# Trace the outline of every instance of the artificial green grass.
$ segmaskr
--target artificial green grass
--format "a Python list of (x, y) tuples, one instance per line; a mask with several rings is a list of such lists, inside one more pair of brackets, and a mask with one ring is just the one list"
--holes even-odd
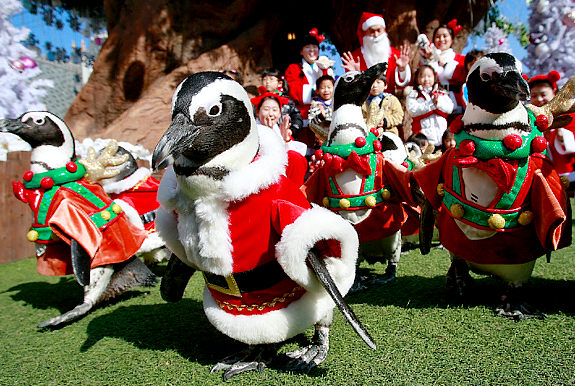
[[(327, 359), (319, 368), (306, 375), (283, 371), (284, 362), (278, 359), (260, 374), (256, 372), (242, 374), (231, 380), (234, 384), (322, 384), (462, 384), (573, 384), (575, 356), (575, 246), (553, 253), (551, 264), (540, 258), (528, 287), (532, 302), (548, 315), (546, 319), (516, 322), (495, 316), (493, 310), (503, 286), (501, 282), (476, 275), (475, 290), (468, 303), (462, 305), (449, 298), (443, 280), (450, 262), (446, 250), (433, 249), (427, 257), (414, 250), (403, 256), (394, 282), (346, 298), (378, 344), (377, 350), (370, 350), (354, 332), (337, 309), (330, 338), (331, 349)], [(64, 278), (39, 276), (35, 271), (35, 260), (29, 259), (0, 266), (0, 385), (142, 385), (221, 384), (221, 374), (210, 374), (211, 367), (219, 360), (243, 347), (215, 330), (204, 316), (201, 303), (202, 277), (197, 273), (193, 276), (183, 300), (177, 303), (166, 303), (160, 298), (159, 287), (130, 291), (117, 301), (95, 310), (83, 319), (56, 331), (38, 331), (36, 324), (70, 309), (80, 302), (82, 291), (71, 275)], [(314, 331), (310, 330), (279, 347), (279, 352), (284, 353), (308, 342)], [(361, 271), (365, 274), (383, 273), (384, 267), (379, 263), (372, 267), (362, 262)], [(161, 275), (163, 265), (155, 270)]]

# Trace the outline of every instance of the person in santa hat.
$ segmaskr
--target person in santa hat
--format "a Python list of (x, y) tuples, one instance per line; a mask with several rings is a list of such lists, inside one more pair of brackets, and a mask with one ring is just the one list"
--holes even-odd
[[(548, 147), (549, 155), (553, 162), (554, 167), (558, 174), (567, 178), (570, 184), (568, 191), (569, 195), (573, 196), (574, 191), (575, 171), (575, 119), (571, 119), (571, 121), (563, 127), (551, 129), (544, 133), (549, 145)], [(541, 74), (533, 76), (527, 80), (530, 90), (530, 100), (532, 104), (538, 107), (542, 107), (548, 103), (554, 98), (558, 91), (557, 81), (560, 79), (560, 74), (556, 71), (552, 71), (547, 74)], [(572, 118), (575, 118), (575, 114), (570, 114)]]
[(402, 88), (408, 85), (411, 79), (411, 71), (409, 66), (410, 52), (410, 45), (402, 45), (399, 50), (391, 46), (386, 30), (386, 25), (382, 15), (367, 12), (363, 12), (358, 25), (357, 33), (361, 46), (352, 52), (346, 52), (342, 56), (343, 67), (348, 71), (363, 71), (377, 63), (388, 62), (387, 77), (388, 91), (395, 94)]

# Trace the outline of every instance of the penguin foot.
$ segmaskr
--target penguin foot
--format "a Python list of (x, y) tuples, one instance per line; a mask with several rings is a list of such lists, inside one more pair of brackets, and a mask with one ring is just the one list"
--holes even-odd
[(366, 284), (365, 284), (367, 280), (365, 277), (357, 276), (356, 274), (355, 280), (351, 288), (350, 289), (347, 294), (350, 295), (361, 292), (367, 289), (368, 288)]
[(307, 346), (295, 351), (286, 353), (287, 357), (291, 359), (288, 363), (287, 368), (291, 371), (298, 371), (306, 374), (319, 365), (326, 359), (329, 349), (329, 327), (323, 326), (317, 326), (311, 345)]
[(378, 277), (367, 282), (367, 286), (378, 285), (383, 285), (388, 283), (396, 279), (397, 266), (395, 264), (392, 264), (388, 265), (384, 274)]
[(270, 361), (271, 357), (275, 355), (276, 350), (274, 345), (258, 345), (254, 346), (250, 346), (246, 349), (235, 355), (227, 357), (218, 363), (212, 368), (210, 373), (218, 372), (223, 370), (222, 379), (226, 381), (237, 375), (245, 372), (257, 370), (258, 372), (262, 372)]
[(496, 315), (510, 318), (516, 321), (533, 318), (540, 319), (544, 319), (546, 315), (533, 306), (522, 300), (522, 297), (520, 293), (520, 289), (516, 288), (501, 296), (501, 303), (495, 310)]
[(61, 315), (42, 322), (37, 325), (38, 328), (57, 328), (62, 326), (66, 324), (79, 319), (86, 315), (93, 307), (93, 305), (85, 302), (80, 304), (73, 309)]
[(446, 275), (446, 285), (449, 291), (458, 298), (465, 298), (468, 294), (474, 282), (474, 280), (469, 273), (469, 269), (465, 261), (460, 259), (454, 259), (451, 264)]

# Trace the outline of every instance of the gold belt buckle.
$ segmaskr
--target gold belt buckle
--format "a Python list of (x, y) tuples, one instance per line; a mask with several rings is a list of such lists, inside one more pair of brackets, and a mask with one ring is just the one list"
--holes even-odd
[(216, 291), (229, 295), (237, 297), (242, 297), (242, 294), (236, 281), (233, 274), (224, 277), (229, 288), (226, 288), (213, 284), (209, 282), (205, 272), (203, 272), (204, 279), (208, 287)]

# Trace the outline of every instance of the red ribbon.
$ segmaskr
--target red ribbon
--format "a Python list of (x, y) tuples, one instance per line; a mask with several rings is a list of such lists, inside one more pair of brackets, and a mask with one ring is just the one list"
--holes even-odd
[(369, 154), (360, 156), (353, 150), (346, 159), (336, 155), (332, 155), (332, 157), (324, 157), (325, 163), (324, 167), (327, 173), (328, 177), (331, 177), (342, 172), (347, 169), (352, 169), (358, 173), (365, 176), (367, 175), (371, 175), (372, 171), (369, 162)]
[(325, 36), (324, 35), (320, 35), (317, 29), (318, 28), (314, 28), (309, 31), (309, 34), (317, 39), (318, 43), (322, 43), (325, 38)]
[(461, 25), (457, 25), (457, 19), (454, 19), (447, 23), (447, 26), (451, 28), (453, 31), (455, 36), (462, 30), (462, 26)]
[(516, 179), (518, 162), (517, 160), (508, 161), (497, 158), (486, 160), (480, 160), (472, 156), (465, 156), (463, 157), (457, 157), (455, 163), (463, 167), (470, 167), (472, 166), (483, 171), (491, 177), (500, 189), (507, 193), (509, 193)]

